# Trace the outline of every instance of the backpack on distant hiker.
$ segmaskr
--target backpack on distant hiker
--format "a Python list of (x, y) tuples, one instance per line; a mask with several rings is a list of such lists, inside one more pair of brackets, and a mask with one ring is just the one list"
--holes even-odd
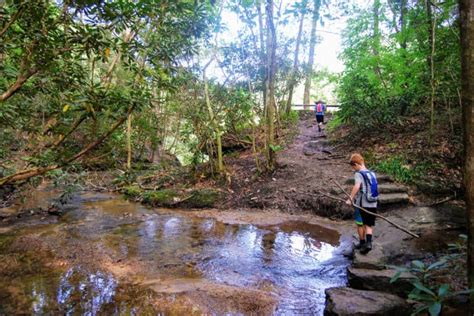
[(378, 191), (378, 183), (376, 178), (375, 173), (369, 170), (359, 170), (361, 171), (357, 171), (362, 175), (365, 183), (365, 187), (367, 192), (363, 192), (364, 196), (365, 196), (367, 201), (370, 202), (374, 202), (378, 201), (379, 194)]
[(317, 103), (316, 108), (316, 112), (318, 113), (322, 113), (323, 111), (323, 104), (321, 103)]

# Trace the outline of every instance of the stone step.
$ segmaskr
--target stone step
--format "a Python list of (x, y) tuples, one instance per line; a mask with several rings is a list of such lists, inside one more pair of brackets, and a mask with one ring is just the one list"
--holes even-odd
[(405, 187), (404, 186), (393, 183), (384, 183), (379, 185), (378, 186), (378, 192), (382, 194), (387, 193), (407, 193), (408, 191), (409, 190)]
[(338, 287), (336, 288), (330, 288), (325, 290), (326, 297), (326, 301), (324, 313), (325, 316), (341, 316), (358, 315), (356, 316), (380, 315), (397, 316), (410, 315), (410, 305), (404, 299), (392, 294), (381, 292), (360, 290), (347, 287)]
[[(377, 174), (377, 181), (379, 185), (385, 183), (391, 183), (394, 181), (387, 175), (381, 174)], [(354, 177), (349, 177), (343, 182), (347, 185), (353, 185), (354, 183)]]
[(409, 197), (407, 193), (390, 193), (386, 194), (380, 194), (379, 199), (379, 201), (380, 205), (399, 204), (407, 204), (409, 201)]
[(399, 279), (395, 283), (390, 283), (391, 278), (398, 272), (393, 269), (378, 270), (349, 267), (347, 270), (348, 272), (348, 277), (349, 285), (354, 288), (363, 290), (382, 291), (405, 297), (413, 288), (411, 281), (414, 280), (414, 276), (408, 273), (402, 273)]

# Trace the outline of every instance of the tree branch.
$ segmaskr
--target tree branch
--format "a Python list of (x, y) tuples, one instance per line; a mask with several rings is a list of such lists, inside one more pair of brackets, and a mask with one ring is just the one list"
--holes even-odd
[(22, 4), (18, 10), (13, 16), (10, 21), (8, 21), (6, 25), (4, 27), (0, 32), (0, 37), (4, 37), (3, 36), (12, 24), (18, 19), (25, 9), (25, 8)]
[(14, 83), (1, 95), (0, 96), (0, 102), (3, 102), (7, 100), (19, 90), (28, 79), (38, 72), (38, 68), (34, 67), (30, 69), (25, 73), (20, 75), (19, 75)]

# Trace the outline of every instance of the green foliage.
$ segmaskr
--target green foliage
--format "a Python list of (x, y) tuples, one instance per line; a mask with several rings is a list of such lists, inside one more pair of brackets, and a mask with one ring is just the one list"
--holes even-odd
[(327, 126), (328, 132), (330, 132), (336, 130), (336, 129), (344, 124), (343, 117), (336, 112), (335, 114), (334, 112), (332, 119), (328, 121)]
[(299, 120), (299, 115), (297, 111), (292, 110), (287, 114), (285, 111), (281, 116), (282, 121), (289, 125), (290, 126), (296, 126), (296, 125)]
[(427, 161), (413, 165), (408, 162), (407, 159), (401, 156), (396, 156), (390, 157), (378, 162), (375, 162), (375, 158), (371, 156), (373, 154), (369, 152), (367, 155), (367, 159), (375, 170), (389, 175), (399, 182), (410, 184), (415, 184), (425, 176), (430, 170), (438, 169), (441, 167), (437, 164), (434, 164), (428, 161)]
[(392, 157), (378, 163), (373, 166), (374, 169), (382, 173), (388, 174), (392, 177), (397, 181), (404, 183), (413, 183), (421, 174), (419, 169), (410, 167), (407, 163), (405, 159), (401, 157)]
[[(429, 60), (431, 52), (429, 37), (430, 26), (424, 3), (420, 2), (403, 8), (397, 5), (393, 7), (382, 6), (381, 11), (376, 17), (380, 27), (374, 30), (375, 19), (372, 8), (357, 10), (350, 17), (344, 38), (344, 50), (342, 55), (345, 65), (345, 70), (341, 78), (339, 89), (339, 98), (342, 104), (340, 114), (342, 120), (360, 128), (366, 129), (375, 127), (380, 128), (388, 124), (398, 124), (400, 117), (410, 112), (428, 111), (428, 108), (423, 109), (431, 93)], [(436, 16), (436, 33), (434, 61), (436, 88), (435, 100), (439, 114), (446, 114), (446, 103), (458, 104), (457, 90), (460, 88), (459, 31), (456, 21), (457, 1), (449, 0), (438, 4), (431, 9)], [(387, 20), (386, 16), (392, 16), (392, 21)], [(404, 9), (404, 19), (402, 23), (401, 16)], [(384, 24), (385, 30), (380, 32)], [(390, 9), (389, 15), (384, 14)]]
[[(215, 8), (207, 1), (163, 1), (157, 6), (155, 1), (145, 0), (122, 2), (118, 1), (94, 2), (64, 2), (35, 0), (31, 1), (10, 1), (0, 7), (1, 28), (6, 30), (0, 41), (0, 95), (7, 91), (23, 78), (27, 80), (0, 103), (0, 134), (7, 135), (23, 136), (26, 142), (20, 145), (31, 149), (32, 155), (25, 158), (31, 166), (44, 166), (64, 161), (104, 134), (133, 107), (138, 114), (134, 122), (132, 138), (135, 159), (146, 159), (150, 150), (155, 150), (164, 140), (168, 131), (159, 127), (166, 125), (166, 119), (170, 117), (167, 107), (161, 105), (164, 95), (173, 93), (183, 86), (183, 74), (190, 70), (178, 65), (185, 59), (196, 53), (202, 39), (208, 36), (209, 25), (215, 18)], [(119, 128), (107, 139), (111, 141), (94, 153), (110, 164), (124, 162), (126, 155), (125, 129)], [(14, 154), (15, 144), (9, 142), (0, 152), (1, 157), (8, 157)], [(63, 134), (68, 136), (57, 149), (53, 145)], [(2, 145), (8, 138), (2, 138)], [(11, 25), (6, 27), (11, 19)]]
[(271, 144), (269, 145), (271, 149), (273, 152), (277, 152), (283, 150), (283, 147), (280, 145), (275, 145)]
[(123, 188), (122, 191), (125, 196), (133, 198), (139, 198), (141, 195), (143, 190), (137, 185), (131, 185)]
[(417, 303), (412, 315), (416, 315), (422, 312), (427, 312), (432, 316), (436, 316), (441, 314), (443, 304), (449, 299), (457, 296), (474, 292), (474, 289), (459, 291), (452, 291), (450, 284), (437, 284), (433, 277), (436, 272), (445, 269), (449, 269), (449, 263), (458, 258), (466, 255), (466, 244), (467, 236), (460, 235), (461, 239), (459, 243), (450, 245), (450, 250), (456, 252), (442, 257), (438, 260), (432, 263), (428, 264), (418, 260), (412, 261), (408, 267), (391, 266), (397, 270), (397, 271), (390, 281), (392, 284), (400, 278), (401, 274), (407, 272), (414, 276), (412, 283), (414, 288), (407, 297)]
[(52, 180), (54, 187), (61, 189), (61, 193), (59, 197), (54, 200), (51, 207), (60, 207), (68, 202), (73, 197), (75, 193), (82, 189), (82, 183), (83, 185), (82, 176), (84, 175), (79, 172), (71, 173), (67, 171), (60, 169), (54, 169), (56, 170), (49, 171), (46, 175)]

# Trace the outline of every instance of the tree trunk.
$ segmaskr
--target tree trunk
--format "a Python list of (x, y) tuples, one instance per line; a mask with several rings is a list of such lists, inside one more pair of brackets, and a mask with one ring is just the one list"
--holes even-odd
[[(462, 69), (461, 77), (462, 83), (462, 96), (465, 152), (464, 181), (467, 219), (468, 227), (468, 267), (467, 272), (468, 274), (469, 288), (474, 288), (474, 192), (474, 1), (470, 0), (460, 0), (459, 2), (461, 25), (461, 47)], [(470, 301), (470, 307), (471, 315), (474, 311), (474, 294), (471, 292)]]
[[(266, 50), (264, 36), (263, 21), (263, 17), (259, 1), (257, 1), (258, 23), (259, 27), (260, 47), (260, 57), (262, 67), (267, 64), (266, 63)], [(266, 115), (267, 111), (266, 109), (267, 101), (266, 99), (267, 95), (266, 89), (267, 85), (267, 78), (266, 74), (263, 78), (262, 86), (264, 87), (263, 94), (264, 115)]]
[(132, 143), (131, 139), (132, 129), (132, 117), (131, 112), (128, 116), (127, 121), (127, 170), (131, 170), (132, 152)]
[[(427, 0), (426, 3), (427, 13), (430, 25), (429, 37), (430, 49), (429, 59), (430, 79), (430, 144), (432, 141), (434, 130), (434, 107), (436, 87), (435, 78), (434, 60), (435, 48), (435, 42), (436, 36), (435, 38), (436, 24), (436, 13), (432, 9), (432, 5), (431, 0)], [(433, 4), (436, 5), (436, 3)]]
[(313, 73), (314, 58), (316, 41), (317, 41), (316, 34), (316, 30), (317, 22), (319, 19), (319, 11), (321, 3), (321, 0), (314, 0), (313, 16), (312, 21), (310, 40), (310, 45), (309, 52), (308, 63), (305, 76), (304, 97), (304, 102), (303, 100), (304, 105), (310, 104), (310, 97), (311, 81)]
[(292, 72), (290, 76), (288, 92), (288, 97), (286, 107), (286, 114), (289, 114), (291, 110), (292, 100), (294, 87), (296, 83), (296, 74), (298, 67), (299, 59), (298, 61), (299, 56), (299, 52), (301, 40), (305, 14), (305, 10), (303, 9), (301, 13), (301, 17), (299, 25), (298, 33), (296, 41), (296, 45), (295, 49), (294, 58), (293, 68)]
[(267, 169), (270, 171), (274, 170), (276, 162), (275, 151), (274, 153), (275, 145), (275, 128), (274, 124), (275, 118), (275, 82), (276, 60), (276, 33), (273, 18), (273, 0), (267, 0), (266, 3), (267, 33), (267, 82), (266, 97), (267, 119), (267, 127), (266, 132), (267, 146), (266, 150), (267, 156)]
[(401, 5), (400, 12), (400, 25), (402, 37), (401, 42), (401, 46), (405, 51), (407, 47), (407, 37), (405, 33), (406, 31), (406, 17), (408, 9), (407, 6), (407, 0), (401, 0), (400, 7)]
[(204, 67), (203, 74), (204, 88), (206, 104), (208, 111), (211, 125), (214, 131), (216, 139), (217, 153), (217, 169), (220, 175), (223, 175), (224, 173), (223, 155), (222, 146), (221, 132), (218, 124), (215, 117), (210, 101), (208, 84), (206, 76), (206, 69), (213, 59)]

